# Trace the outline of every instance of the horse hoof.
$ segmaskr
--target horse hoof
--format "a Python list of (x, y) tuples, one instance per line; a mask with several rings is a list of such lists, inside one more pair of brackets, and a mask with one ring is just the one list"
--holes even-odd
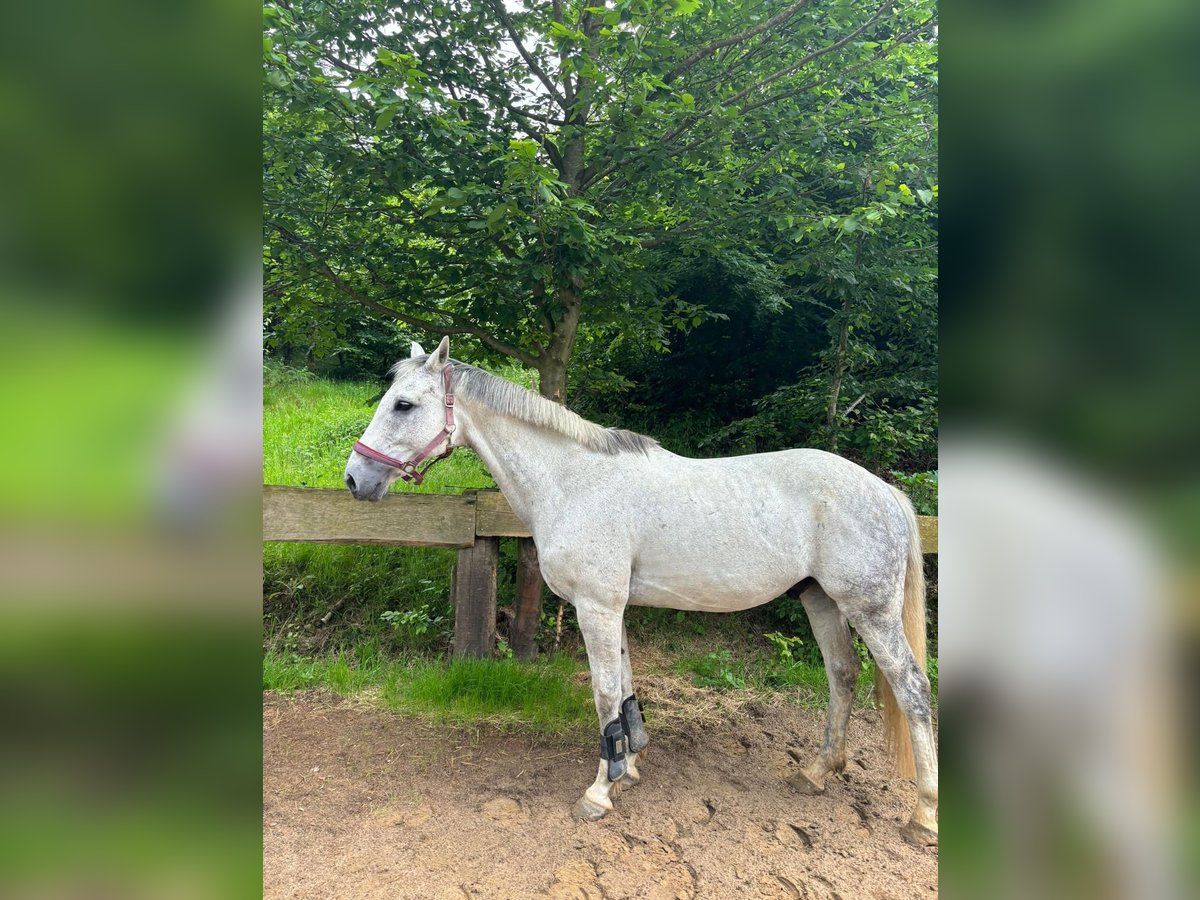
[(788, 781), (788, 784), (799, 793), (809, 795), (820, 795), (825, 793), (825, 786), (814, 781), (802, 770), (793, 775)]
[(911, 820), (901, 829), (901, 836), (909, 844), (917, 847), (938, 846), (938, 834), (936, 827), (932, 828)]
[(587, 822), (592, 822), (600, 820), (610, 811), (611, 807), (606, 808), (584, 796), (574, 805), (573, 814), (576, 819)]

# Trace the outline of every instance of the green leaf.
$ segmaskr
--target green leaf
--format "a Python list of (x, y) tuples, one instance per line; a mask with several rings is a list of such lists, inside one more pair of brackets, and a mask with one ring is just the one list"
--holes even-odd
[(561, 23), (554, 21), (550, 21), (550, 31), (552, 36), (564, 40), (581, 40), (583, 36), (582, 32), (570, 29)]
[(535, 160), (539, 146), (536, 141), (529, 139), (512, 139), (510, 142), (510, 149), (517, 158), (530, 161)]
[(486, 222), (488, 229), (494, 231), (503, 221), (511, 206), (510, 202), (494, 206), (488, 213)]
[(382, 132), (390, 126), (397, 112), (397, 106), (393, 104), (387, 106), (379, 113), (374, 126), (374, 130), (378, 133)]

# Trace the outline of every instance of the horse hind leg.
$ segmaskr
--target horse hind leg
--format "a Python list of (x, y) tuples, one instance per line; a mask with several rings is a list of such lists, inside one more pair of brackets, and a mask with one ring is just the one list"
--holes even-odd
[(792, 777), (789, 782), (796, 790), (808, 794), (824, 793), (826, 776), (842, 771), (846, 765), (845, 741), (860, 664), (851, 640), (847, 619), (819, 585), (812, 583), (799, 596), (806, 611), (823, 658), (830, 689), (830, 696), (822, 746), (815, 760)]
[[(938, 840), (938, 782), (937, 761), (931, 717), (931, 691), (928, 677), (913, 652), (905, 635), (900, 601), (872, 607), (852, 615), (852, 621), (859, 635), (866, 644), (892, 692), (906, 723), (912, 750), (912, 765), (915, 772), (918, 799), (910, 820), (900, 831), (905, 840), (916, 845), (935, 845)], [(908, 758), (897, 758), (897, 767), (901, 772), (907, 768)], [(907, 757), (907, 749), (900, 747), (897, 751)]]

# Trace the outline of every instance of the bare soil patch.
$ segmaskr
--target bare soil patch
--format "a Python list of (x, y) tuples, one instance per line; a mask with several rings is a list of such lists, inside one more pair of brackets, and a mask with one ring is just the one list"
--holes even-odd
[(937, 848), (914, 849), (898, 835), (916, 798), (914, 786), (891, 775), (876, 713), (856, 709), (849, 735), (850, 764), (821, 797), (797, 795), (785, 781), (819, 746), (823, 719), (819, 712), (772, 701), (739, 704), (717, 723), (656, 722), (654, 687), (644, 691), (652, 743), (640, 764), (642, 783), (617, 797), (615, 811), (597, 824), (578, 823), (570, 816), (571, 806), (595, 776), (597, 753), (592, 741), (426, 724), (367, 704), (320, 693), (264, 696), (264, 893), (267, 898), (641, 898), (876, 898), (882, 900), (937, 897)]

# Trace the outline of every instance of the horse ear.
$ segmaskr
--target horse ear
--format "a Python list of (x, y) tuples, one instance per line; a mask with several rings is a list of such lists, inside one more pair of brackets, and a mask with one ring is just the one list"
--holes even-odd
[(410, 350), (410, 358), (415, 358), (426, 355), (426, 351), (421, 346), (418, 342), (412, 340)]
[(437, 348), (430, 354), (425, 365), (427, 369), (433, 372), (440, 372), (446, 365), (449, 361), (449, 335), (443, 337)]

